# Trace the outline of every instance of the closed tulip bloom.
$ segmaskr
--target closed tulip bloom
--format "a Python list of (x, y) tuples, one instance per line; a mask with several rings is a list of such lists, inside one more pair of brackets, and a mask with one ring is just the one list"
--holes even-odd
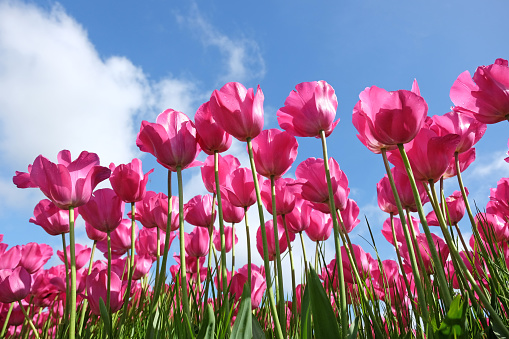
[(310, 219), (310, 215), (313, 210), (309, 202), (301, 198), (296, 197), (295, 202), (295, 206), (293, 210), (285, 216), (287, 225), (289, 231), (295, 233), (299, 233), (303, 231), (309, 227)]
[(332, 229), (333, 225), (332, 220), (329, 214), (326, 214), (317, 210), (315, 210), (310, 213), (310, 220), (309, 227), (306, 228), (305, 231), (308, 237), (314, 242), (323, 241), (327, 240), (330, 236)]
[(493, 202), (502, 215), (509, 215), (509, 178), (501, 178), (497, 183), (497, 188), (490, 188), (490, 202)]
[[(251, 306), (253, 310), (259, 307), (261, 303), (261, 301), (266, 289), (266, 281), (264, 272), (262, 267), (259, 267), (251, 263)], [(241, 294), (242, 296), (244, 286), (247, 284), (248, 278), (248, 269), (247, 264), (238, 270), (238, 272), (231, 278), (230, 291), (229, 289), (230, 294), (235, 296), (236, 301), (240, 300)]]
[[(288, 214), (294, 209), (296, 200), (296, 194), (300, 191), (299, 186), (295, 185), (294, 186), (295, 180), (290, 178), (280, 178), (275, 181), (275, 190), (276, 210), (276, 214), (279, 215)], [(263, 182), (261, 194), (262, 201), (267, 211), (271, 214), (273, 214), (272, 205), (271, 184), (270, 180), (266, 180)]]
[(227, 199), (222, 199), (222, 203), (223, 219), (225, 222), (232, 223), (239, 223), (243, 220), (244, 216), (244, 208), (235, 206), (230, 203)]
[(232, 141), (232, 136), (225, 131), (215, 120), (210, 109), (210, 103), (206, 102), (199, 107), (194, 116), (197, 133), (198, 141), (202, 150), (207, 154), (212, 156), (215, 152), (222, 153), (230, 148)]
[[(433, 261), (431, 257), (430, 249), (424, 233), (416, 234), (416, 242), (422, 258), (424, 264), (424, 268), (428, 274), (433, 274)], [(431, 236), (437, 252), (441, 260), (441, 261), (444, 266), (450, 251), (445, 241), (435, 234), (431, 233)], [(410, 258), (408, 248), (406, 243), (404, 243), (400, 250), (401, 256), (405, 259), (406, 263), (410, 263)]]
[(396, 214), (398, 213), (398, 209), (395, 203), (394, 195), (391, 187), (389, 179), (386, 174), (377, 184), (377, 200), (379, 208), (383, 211), (387, 213), (391, 213)]
[(312, 82), (305, 82), (298, 84), (285, 100), (284, 106), (278, 110), (277, 114), (280, 127), (293, 135), (303, 137), (314, 137), (319, 138), (322, 130), (324, 131), (326, 137), (332, 133), (340, 119), (334, 121), (338, 104), (334, 89), (326, 81), (314, 81)]
[(509, 87), (509, 72), (508, 61), (500, 58), (490, 65), (478, 67), (472, 79), (468, 71), (463, 72), (456, 80), (451, 88), (450, 97), (455, 105), (454, 110), (462, 113), (471, 114), (479, 121), (486, 124), (492, 124), (509, 119), (509, 97), (508, 93)]
[(287, 172), (297, 157), (298, 145), (296, 138), (287, 132), (274, 129), (270, 129), (268, 130), (263, 130), (252, 142), (253, 154), (254, 160), (258, 174), (268, 178), (273, 177), (278, 178)]
[[(402, 244), (406, 243), (404, 232), (401, 221), (398, 217), (393, 218), (396, 239), (398, 247), (402, 246)], [(387, 218), (383, 225), (382, 230), (382, 234), (388, 242), (395, 246), (396, 246), (393, 239), (392, 229), (391, 227), (390, 218)], [(419, 220), (412, 217), (412, 225), (415, 234), (420, 234), (419, 225)], [(406, 224), (409, 228), (408, 222)], [(411, 232), (410, 228), (408, 232)]]
[[(413, 91), (401, 90), (389, 92), (375, 86), (373, 86), (362, 91), (359, 96), (360, 100), (355, 106), (353, 115), (354, 125), (358, 126), (363, 125), (354, 121), (362, 119), (368, 128), (370, 133), (369, 139), (373, 139), (386, 148), (390, 146), (407, 143), (413, 139), (417, 134), (424, 122), (427, 114), (428, 107), (424, 99)], [(358, 130), (359, 133), (363, 133), (363, 130)]]
[(121, 198), (116, 194), (114, 190), (108, 188), (96, 190), (88, 203), (80, 208), (80, 212), (84, 220), (100, 231), (107, 233), (113, 231), (122, 222), (124, 211), (124, 205)]
[[(432, 130), (426, 128), (422, 128), (413, 141), (405, 145), (405, 149), (416, 180), (427, 182), (431, 180), (436, 183), (442, 176), (446, 170), (460, 140), (460, 137), (456, 134), (448, 134), (444, 136), (439, 136)], [(396, 167), (403, 169), (404, 165), (399, 151), (393, 151), (388, 158)]]
[(25, 268), (21, 266), (13, 269), (0, 269), (0, 302), (5, 303), (10, 303), (15, 301), (19, 301), (23, 299), (30, 293), (31, 285), (31, 275), (27, 272)]
[(156, 123), (150, 123), (146, 121), (142, 122), (137, 138), (136, 143), (141, 151), (150, 153), (156, 157), (158, 162), (166, 168), (176, 173), (178, 167), (183, 169), (199, 164), (194, 160), (200, 151), (196, 138), (196, 130), (193, 122), (183, 113), (170, 109), (168, 109), (157, 116)]
[(87, 222), (85, 222), (86, 233), (87, 233), (88, 238), (94, 241), (101, 241), (106, 239), (108, 234), (101, 231), (100, 231), (95, 228), (90, 224)]
[(348, 199), (345, 209), (341, 211), (340, 212), (343, 221), (344, 227), (342, 230), (344, 232), (349, 233), (361, 222), (358, 218), (360, 211), (360, 210), (356, 202), (352, 199)]
[(202, 195), (197, 195), (184, 205), (184, 218), (189, 224), (196, 226), (209, 228), (214, 223), (216, 216), (216, 211), (214, 211), (214, 215), (212, 218), (212, 197), (209, 195), (200, 196)]
[[(371, 265), (373, 260), (370, 254), (364, 251), (360, 245), (352, 244), (353, 253), (352, 254), (356, 264), (359, 273), (361, 278), (365, 279), (370, 278), (371, 269), (373, 265)], [(356, 283), (353, 270), (345, 248), (342, 245), (341, 249), (342, 255), (343, 268), (344, 266), (345, 281), (351, 284)], [(375, 265), (378, 266), (378, 262), (375, 261)]]
[(146, 193), (146, 185), (148, 181), (148, 177), (155, 169), (151, 169), (148, 173), (143, 174), (142, 161), (136, 158), (129, 163), (116, 166), (112, 163), (110, 165), (110, 169), (112, 173), (109, 179), (112, 187), (116, 194), (125, 202), (129, 203), (143, 200)]
[[(225, 249), (226, 253), (230, 252), (232, 248), (233, 244), (233, 228), (229, 226), (225, 226), (224, 228), (225, 238)], [(221, 241), (220, 232), (215, 229), (214, 228), (213, 239), (213, 243), (217, 251), (221, 251)], [(235, 235), (235, 244), (239, 243), (238, 242), (238, 238), (236, 233)]]
[(259, 85), (255, 96), (253, 88), (247, 89), (240, 83), (236, 82), (229, 82), (220, 89), (213, 92), (210, 99), (210, 109), (215, 120), (225, 131), (240, 141), (244, 141), (254, 138), (262, 131), (264, 120), (263, 116), (264, 114), (263, 107), (264, 95)]
[[(455, 191), (452, 195), (446, 198), (447, 212), (445, 216), (446, 221), (447, 225), (451, 226), (457, 224), (463, 217), (465, 213), (465, 203), (463, 199), (460, 191)], [(440, 226), (435, 212), (431, 211), (426, 217), (429, 226)], [(468, 189), (465, 187), (466, 193), (468, 197)], [(440, 208), (442, 211), (442, 204), (440, 204)]]
[(187, 255), (194, 257), (204, 257), (208, 254), (209, 250), (209, 240), (210, 236), (207, 228), (203, 227), (195, 227), (191, 233), (185, 233), (185, 250)]
[(143, 255), (137, 255), (139, 254), (135, 255), (134, 265), (133, 280), (138, 280), (142, 278), (147, 275), (151, 268), (155, 259), (155, 258), (147, 254)]
[[(269, 261), (273, 261), (276, 256), (276, 250), (275, 245), (273, 224), (273, 220), (268, 220), (265, 224), (267, 239), (268, 253), (269, 257)], [(278, 238), (279, 244), (280, 254), (284, 252), (287, 249), (288, 245), (286, 238), (285, 231), (282, 225), (282, 220), (278, 217)], [(261, 228), (258, 228), (256, 235), (256, 246), (259, 253), (263, 259), (263, 246), (261, 232)], [(295, 235), (292, 233), (290, 233), (290, 241), (293, 241), (295, 239)]]
[[(329, 202), (329, 195), (323, 159), (310, 158), (300, 163), (296, 169), (295, 174), (301, 187), (301, 193), (302, 198), (313, 203), (315, 208), (319, 208), (323, 213), (329, 213), (330, 211), (328, 206)], [(346, 207), (349, 191), (348, 184), (348, 180), (345, 173), (340, 170), (338, 163), (331, 157), (329, 160), (329, 165), (332, 188), (334, 195), (335, 207), (341, 211)], [(316, 204), (323, 204), (321, 206)]]
[(40, 244), (32, 242), (22, 246), (21, 251), (20, 267), (21, 265), (26, 269), (29, 274), (33, 274), (41, 269), (53, 255), (53, 251), (52, 247), (46, 244)]
[[(227, 200), (233, 205), (239, 207), (248, 207), (252, 205), (256, 202), (256, 196), (255, 187), (251, 170), (243, 167), (232, 172), (226, 185), (224, 188), (224, 192)], [(223, 189), (221, 191), (223, 194)]]
[[(89, 248), (78, 243), (76, 245), (75, 243), (76, 263), (76, 269), (78, 270), (85, 266), (89, 261), (91, 253), (91, 248)], [(68, 265), (70, 267), (71, 263), (70, 259), (70, 246), (69, 244), (66, 248)], [(64, 262), (64, 258), (63, 251), (58, 250), (57, 254), (61, 261)]]
[[(155, 261), (157, 256), (157, 230), (154, 228), (142, 228), (139, 233), (135, 241), (135, 245), (136, 253), (140, 255), (150, 255)], [(166, 236), (165, 232), (161, 232), (159, 237), (160, 241), (160, 247), (159, 251), (160, 255), (164, 253), (165, 241)], [(171, 232), (169, 240), (169, 248), (172, 242), (175, 237), (175, 233)]]
[(47, 197), (56, 205), (62, 209), (68, 209), (71, 207), (78, 207), (87, 203), (90, 198), (95, 187), (102, 181), (108, 178), (111, 172), (108, 168), (99, 166), (99, 158), (96, 154), (83, 151), (76, 160), (72, 161), (70, 152), (66, 149), (58, 153), (58, 164), (53, 163), (41, 155), (35, 159), (30, 175), (31, 182), (39, 187), (43, 193)]
[[(131, 249), (131, 219), (122, 219), (120, 225), (113, 231), (110, 234), (111, 245), (112, 253), (117, 256), (121, 256)], [(97, 243), (97, 247), (102, 253), (107, 253), (108, 249), (106, 240)], [(139, 230), (137, 225), (135, 223), (135, 236), (137, 237)]]
[[(144, 227), (150, 228), (157, 227), (166, 232), (168, 216), (168, 197), (163, 193), (156, 193), (152, 191), (149, 191), (143, 200), (136, 203), (135, 219), (141, 222)], [(170, 227), (171, 232), (179, 228), (179, 224), (178, 197), (172, 196), (172, 211)], [(130, 212), (128, 214), (130, 218)]]
[(485, 132), (487, 127), (485, 124), (481, 123), (471, 116), (466, 114), (462, 114), (453, 111), (447, 113), (442, 116), (435, 115), (432, 118), (433, 123), (430, 128), (439, 136), (444, 136), (448, 134), (456, 134), (460, 136), (460, 140), (456, 147), (455, 152), (460, 153), (466, 152), (470, 149), (481, 139)]
[[(101, 298), (106, 305), (107, 295), (107, 288), (108, 274), (107, 270), (102, 270), (94, 269), (86, 279), (87, 298), (89, 302), (92, 313), (98, 316), (101, 316), (100, 307), (100, 300)], [(112, 271), (111, 273), (110, 300), (110, 309), (112, 313), (118, 312), (123, 304), (123, 295), (125, 292), (125, 287), (117, 274)]]
[[(417, 207), (411, 186), (410, 181), (406, 172), (404, 168), (394, 167), (391, 169), (391, 173), (394, 179), (396, 187), (402, 206), (405, 210), (407, 208), (412, 212), (417, 212)], [(429, 200), (426, 191), (422, 182), (418, 181), (416, 183), (422, 204), (426, 204)], [(388, 188), (391, 192), (386, 194), (386, 197), (389, 202), (396, 205), (394, 196), (391, 189), (390, 184)]]
[[(219, 185), (222, 186), (226, 185), (229, 175), (240, 166), (240, 162), (237, 158), (232, 155), (227, 155), (223, 157), (219, 155), (218, 158), (218, 165)], [(205, 161), (201, 169), (202, 180), (208, 192), (212, 193), (216, 193), (215, 173), (214, 162), (214, 156), (210, 155)]]
[[(69, 232), (69, 212), (61, 209), (48, 199), (43, 199), (38, 203), (34, 209), (34, 217), (30, 218), (29, 222), (41, 226), (48, 234), (53, 235), (60, 235)], [(74, 218), (75, 222), (79, 214), (77, 209), (75, 209)]]

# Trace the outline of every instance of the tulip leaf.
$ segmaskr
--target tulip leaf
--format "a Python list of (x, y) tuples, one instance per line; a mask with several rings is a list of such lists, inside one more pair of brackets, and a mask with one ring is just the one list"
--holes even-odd
[(200, 329), (196, 338), (199, 339), (214, 339), (215, 337), (215, 317), (214, 312), (211, 305), (207, 304), (204, 314), (201, 328)]
[(357, 316), (354, 320), (354, 321), (350, 326), (348, 330), (348, 333), (347, 338), (349, 339), (353, 339), (357, 338), (359, 321), (359, 316)]
[(301, 304), (301, 339), (311, 339), (312, 337), (311, 313), (310, 302), (309, 291), (308, 286), (306, 286), (302, 297)]
[(453, 300), (448, 311), (446, 316), (436, 333), (438, 338), (467, 338), (467, 327), (466, 314), (467, 308), (465, 307), (465, 303), (461, 299), (461, 295), (457, 295)]
[(249, 285), (245, 283), (241, 299), (241, 301), (237, 317), (233, 326), (231, 337), (233, 339), (250, 339), (253, 337), (252, 324), (252, 318), (251, 295), (248, 286)]
[(110, 318), (109, 313), (102, 298), (100, 296), (99, 301), (99, 305), (101, 316), (101, 318), (104, 324), (106, 330), (109, 336), (110, 338), (111, 336), (112, 329), (111, 326), (111, 322)]
[(257, 317), (252, 317), (252, 321), (253, 339), (265, 339), (266, 337), (262, 327), (261, 326), (256, 318)]
[(325, 291), (316, 273), (312, 267), (308, 274), (308, 282), (310, 298), (311, 312), (313, 316), (315, 338), (319, 339), (324, 338), (339, 338), (341, 337), (336, 317), (332, 308), (330, 300), (327, 296)]

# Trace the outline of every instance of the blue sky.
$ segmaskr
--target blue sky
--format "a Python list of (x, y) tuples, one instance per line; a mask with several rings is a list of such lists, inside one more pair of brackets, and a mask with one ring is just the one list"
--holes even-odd
[[(329, 152), (338, 162), (349, 178), (352, 197), (361, 207), (361, 222), (352, 235), (353, 243), (366, 244), (359, 235), (367, 236), (364, 215), (368, 218), (375, 234), (382, 257), (393, 258), (393, 251), (379, 233), (385, 216), (376, 206), (376, 184), (384, 174), (381, 157), (371, 153), (357, 139), (351, 121), (351, 113), (361, 91), (372, 84), (389, 90), (409, 89), (414, 78), (418, 80), (422, 95), (428, 103), (429, 115), (444, 114), (450, 109), (449, 89), (458, 75), (466, 69), (473, 73), (477, 66), (491, 64), (498, 57), (509, 59), (507, 16), (509, 4), (505, 1), (460, 1), (407, 2), (403, 1), (302, 1), (214, 2), (210, 1), (170, 2), (153, 0), (144, 2), (64, 1), (0, 1), (0, 166), (0, 234), (4, 233), (4, 242), (13, 245), (36, 241), (59, 247), (60, 239), (49, 236), (40, 228), (28, 222), (36, 203), (44, 197), (37, 191), (16, 189), (11, 180), (15, 170), (24, 170), (40, 153), (53, 160), (60, 149), (70, 149), (75, 158), (84, 149), (99, 154), (103, 165), (128, 162), (134, 157), (141, 157), (146, 171), (155, 167), (148, 189), (164, 191), (166, 172), (150, 155), (141, 154), (134, 144), (141, 120), (154, 121), (158, 113), (167, 108), (180, 110), (192, 117), (198, 106), (209, 98), (212, 91), (229, 81), (240, 81), (247, 87), (261, 86), (265, 96), (265, 128), (278, 128), (275, 114), (295, 85), (304, 81), (325, 80), (335, 88), (339, 103), (337, 115), (341, 120), (333, 134), (328, 138)], [(498, 178), (509, 176), (509, 166), (503, 161), (509, 135), (507, 122), (489, 126), (484, 138), (477, 145), (478, 159), (464, 175), (472, 196), (481, 207), (486, 204), (490, 186), (495, 188)], [(311, 156), (322, 157), (319, 140), (299, 138), (299, 154), (290, 176), (298, 163)], [(199, 180), (199, 169), (185, 171), (186, 199), (205, 192)], [(231, 151), (247, 166), (244, 145), (235, 142)], [(446, 184), (448, 194), (457, 189), (455, 180)], [(78, 239), (85, 241), (83, 225), (78, 225)], [(259, 220), (254, 212), (250, 219), (253, 225)]]

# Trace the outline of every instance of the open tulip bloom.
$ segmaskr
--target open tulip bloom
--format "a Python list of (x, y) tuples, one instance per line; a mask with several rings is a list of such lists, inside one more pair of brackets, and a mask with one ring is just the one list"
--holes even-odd
[[(172, 109), (164, 110), (153, 122), (143, 121), (135, 142), (141, 151), (152, 154), (161, 166), (144, 173), (141, 160), (103, 168), (96, 154), (83, 151), (74, 161), (67, 149), (58, 153), (56, 164), (40, 154), (25, 172), (16, 172), (12, 181), (18, 188), (39, 188), (46, 198), (36, 204), (30, 223), (42, 227), (49, 235), (62, 237), (61, 249), (40, 242), (9, 246), (0, 234), (0, 338), (128, 338), (183, 337), (210, 338), (267, 337), (278, 338), (429, 338), (486, 338), (494, 336), (509, 338), (509, 178), (501, 178), (490, 192), (486, 207), (472, 212), (462, 174), (476, 159), (476, 147), (491, 124), (509, 120), (509, 67), (506, 59), (498, 59), (491, 65), (478, 67), (473, 77), (467, 71), (459, 75), (450, 91), (453, 111), (428, 118), (428, 107), (415, 80), (411, 89), (390, 91), (376, 86), (365, 87), (353, 109), (352, 122), (361, 143), (374, 153), (381, 154), (385, 170), (372, 185), (380, 210), (388, 214), (386, 222), (363, 221), (363, 204), (354, 200), (355, 179), (340, 169), (341, 157), (329, 157), (326, 140), (337, 127), (338, 98), (332, 86), (323, 80), (298, 83), (276, 113), (280, 129), (264, 129), (264, 93), (233, 81), (212, 92), (210, 99), (199, 107), (192, 121), (186, 114)], [(299, 146), (296, 137), (320, 138), (322, 156), (305, 158), (295, 165)], [(199, 165), (201, 182), (192, 191), (202, 193), (184, 201), (182, 170)], [(356, 236), (369, 233), (374, 243), (377, 229), (395, 252), (394, 259), (381, 258), (375, 243), (368, 247)], [(164, 170), (168, 173), (167, 192), (147, 191), (149, 174)], [(244, 157), (228, 154), (233, 137), (247, 144), (250, 168), (240, 167)], [(84, 226), (92, 247), (76, 243), (75, 223)], [(308, 262), (305, 243), (316, 245), (316, 255)], [(167, 269), (168, 253), (175, 237), (179, 238), (179, 250), (174, 250)], [(294, 239), (298, 233), (304, 264), (296, 254)], [(177, 172), (178, 196), (172, 194), (172, 172)], [(258, 220), (246, 212), (256, 203)], [(99, 183), (109, 178), (110, 188), (96, 189)], [(208, 155), (203, 162), (195, 160), (202, 149)], [(455, 184), (445, 180), (456, 176), (459, 188), (449, 189)], [(124, 203), (132, 205), (126, 220)], [(509, 162), (507, 155), (500, 155), (502, 164)], [(249, 224), (256, 225), (252, 238)], [(93, 256), (96, 248), (105, 255)]]

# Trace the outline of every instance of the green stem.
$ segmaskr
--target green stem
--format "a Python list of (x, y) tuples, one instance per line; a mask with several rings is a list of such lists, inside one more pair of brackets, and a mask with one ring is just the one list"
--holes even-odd
[(156, 269), (155, 284), (156, 286), (159, 282), (160, 268), (160, 254), (161, 256), (160, 249), (160, 228), (156, 226), (156, 234), (157, 238), (156, 243)]
[(131, 242), (130, 261), (129, 265), (128, 274), (127, 288), (125, 292), (124, 299), (123, 312), (119, 329), (120, 334), (125, 320), (127, 316), (127, 313), (130, 296), (131, 287), (134, 270), (134, 264), (135, 242), (135, 203), (131, 201)]
[(267, 241), (262, 203), (259, 184), (257, 176), (256, 167), (254, 161), (252, 147), (252, 141), (248, 137), (247, 142), (248, 151), (255, 189), (256, 194), (260, 225), (263, 245), (263, 255), (266, 277), (267, 290), (266, 290), (269, 300), (270, 308), (272, 315), (277, 338), (282, 339), (284, 337), (281, 329), (280, 320), (278, 317), (272, 284), (272, 280), (270, 276), (270, 269)]
[[(85, 315), (88, 304), (88, 300), (86, 298), (83, 303), (83, 306), (81, 312), (79, 326), (79, 334), (81, 337), (84, 321)], [(97, 241), (95, 240), (92, 247), (91, 256), (89, 263), (89, 267), (88, 270), (87, 275), (88, 277), (91, 273), (93, 265), (93, 260), (95, 252)], [(87, 294), (87, 290), (85, 288), (85, 295)]]
[(71, 281), (70, 314), (69, 338), (74, 339), (76, 332), (76, 265), (75, 242), (74, 215), (74, 207), (69, 207), (69, 219), (70, 239), (71, 273)]
[[(418, 301), (420, 306), (421, 314), (427, 323), (429, 316), (425, 294), (422, 286), (421, 279), (414, 249), (409, 231), (407, 226), (406, 219), (396, 186), (390, 168), (387, 158), (386, 150), (384, 147), (381, 151), (382, 153), (384, 164), (395, 200), (403, 230), (409, 253), (410, 260), (413, 274), (414, 278), (414, 281), (418, 296)], [(417, 324), (420, 319), (416, 319)]]
[(107, 297), (106, 306), (109, 313), (111, 320), (111, 310), (110, 306), (111, 302), (111, 258), (112, 260), (111, 241), (110, 232), (108, 229), (107, 233), (107, 237), (108, 255), (108, 267), (107, 288)]
[(2, 328), (0, 335), (1, 338), (4, 338), (4, 335), (6, 331), (9, 319), (13, 309), (14, 305), (14, 303), (11, 303), (3, 325)]
[(446, 309), (449, 309), (452, 301), (445, 275), (445, 272), (440, 260), (428, 226), (420, 198), (420, 197), (410, 164), (410, 163), (405, 150), (403, 144), (398, 144), (398, 147), (403, 160), (404, 166), (408, 175), (410, 182), (414, 198), (416, 203), (419, 216), (429, 247), (432, 259), (435, 265), (435, 274), (437, 277), (441, 294), (441, 298), (444, 303)]
[(248, 220), (247, 207), (244, 207), (244, 216), (246, 231), (246, 237), (247, 251), (248, 271), (248, 277), (247, 281), (248, 283), (249, 289), (251, 292), (251, 277), (252, 273), (251, 260), (251, 253), (250, 238), (250, 234)]
[(187, 290), (186, 264), (185, 251), (185, 243), (184, 241), (185, 237), (184, 228), (183, 191), (182, 174), (182, 170), (180, 166), (178, 166), (177, 169), (178, 184), (179, 198), (179, 224), (180, 246), (180, 265), (181, 279), (182, 301), (184, 312), (190, 322), (191, 319), (189, 305), (188, 295)]
[(208, 258), (207, 273), (207, 277), (206, 281), (205, 288), (204, 298), (208, 298), (209, 284), (212, 284), (212, 273), (211, 268), (212, 262), (212, 258), (213, 236), (213, 224), (215, 209), (215, 205), (216, 195), (214, 192), (212, 201), (211, 218), (211, 223), (209, 229), (209, 247)]
[(64, 315), (65, 313), (65, 319), (68, 320), (69, 318), (69, 309), (70, 297), (69, 299), (70, 293), (70, 285), (69, 266), (69, 262), (66, 249), (67, 245), (66, 244), (65, 234), (63, 232), (62, 237), (62, 241), (63, 251), (64, 261), (66, 280), (66, 299), (65, 310)]
[(301, 242), (303, 253), (305, 268), (305, 277), (308, 271), (308, 266), (306, 253), (302, 231), (298, 233), (299, 234)]
[(336, 213), (336, 209), (332, 187), (327, 150), (325, 131), (321, 129), (320, 133), (322, 144), (323, 157), (329, 196), (329, 206), (333, 223), (334, 239), (336, 254), (336, 263), (338, 267), (338, 275), (340, 294), (340, 302), (341, 324), (342, 324), (341, 329), (342, 337), (346, 337), (348, 332), (348, 326), (349, 322), (347, 310), (347, 304), (346, 291), (344, 277), (344, 272), (342, 260), (341, 247), (339, 233), (339, 227)]
[(235, 223), (232, 223), (232, 268), (231, 272), (232, 278), (235, 274)]
[(292, 319), (296, 319), (297, 310), (296, 308), (297, 304), (296, 289), (296, 281), (294, 264), (293, 255), (289, 233), (286, 221), (285, 215), (283, 214), (282, 216), (283, 224), (285, 231), (286, 238), (288, 246), (289, 255), (291, 268), (292, 290)]
[[(34, 336), (38, 339), (40, 338), (38, 332), (28, 314), (23, 305), (21, 301), (18, 301), (19, 304), (23, 314), (24, 314), (25, 318), (29, 324), (32, 330), (33, 330)], [(71, 332), (69, 336), (74, 338), (74, 333)]]
[(229, 299), (227, 291), (228, 290), (227, 273), (227, 267), (225, 245), (225, 239), (224, 224), (222, 206), (222, 202), (220, 189), (219, 176), (219, 165), (218, 163), (219, 155), (216, 150), (214, 153), (214, 166), (215, 178), (216, 192), (218, 208), (219, 226), (220, 230), (221, 246), (221, 273), (222, 279), (223, 299), (224, 297), (223, 305), (225, 306), (225, 310), (229, 311)]

